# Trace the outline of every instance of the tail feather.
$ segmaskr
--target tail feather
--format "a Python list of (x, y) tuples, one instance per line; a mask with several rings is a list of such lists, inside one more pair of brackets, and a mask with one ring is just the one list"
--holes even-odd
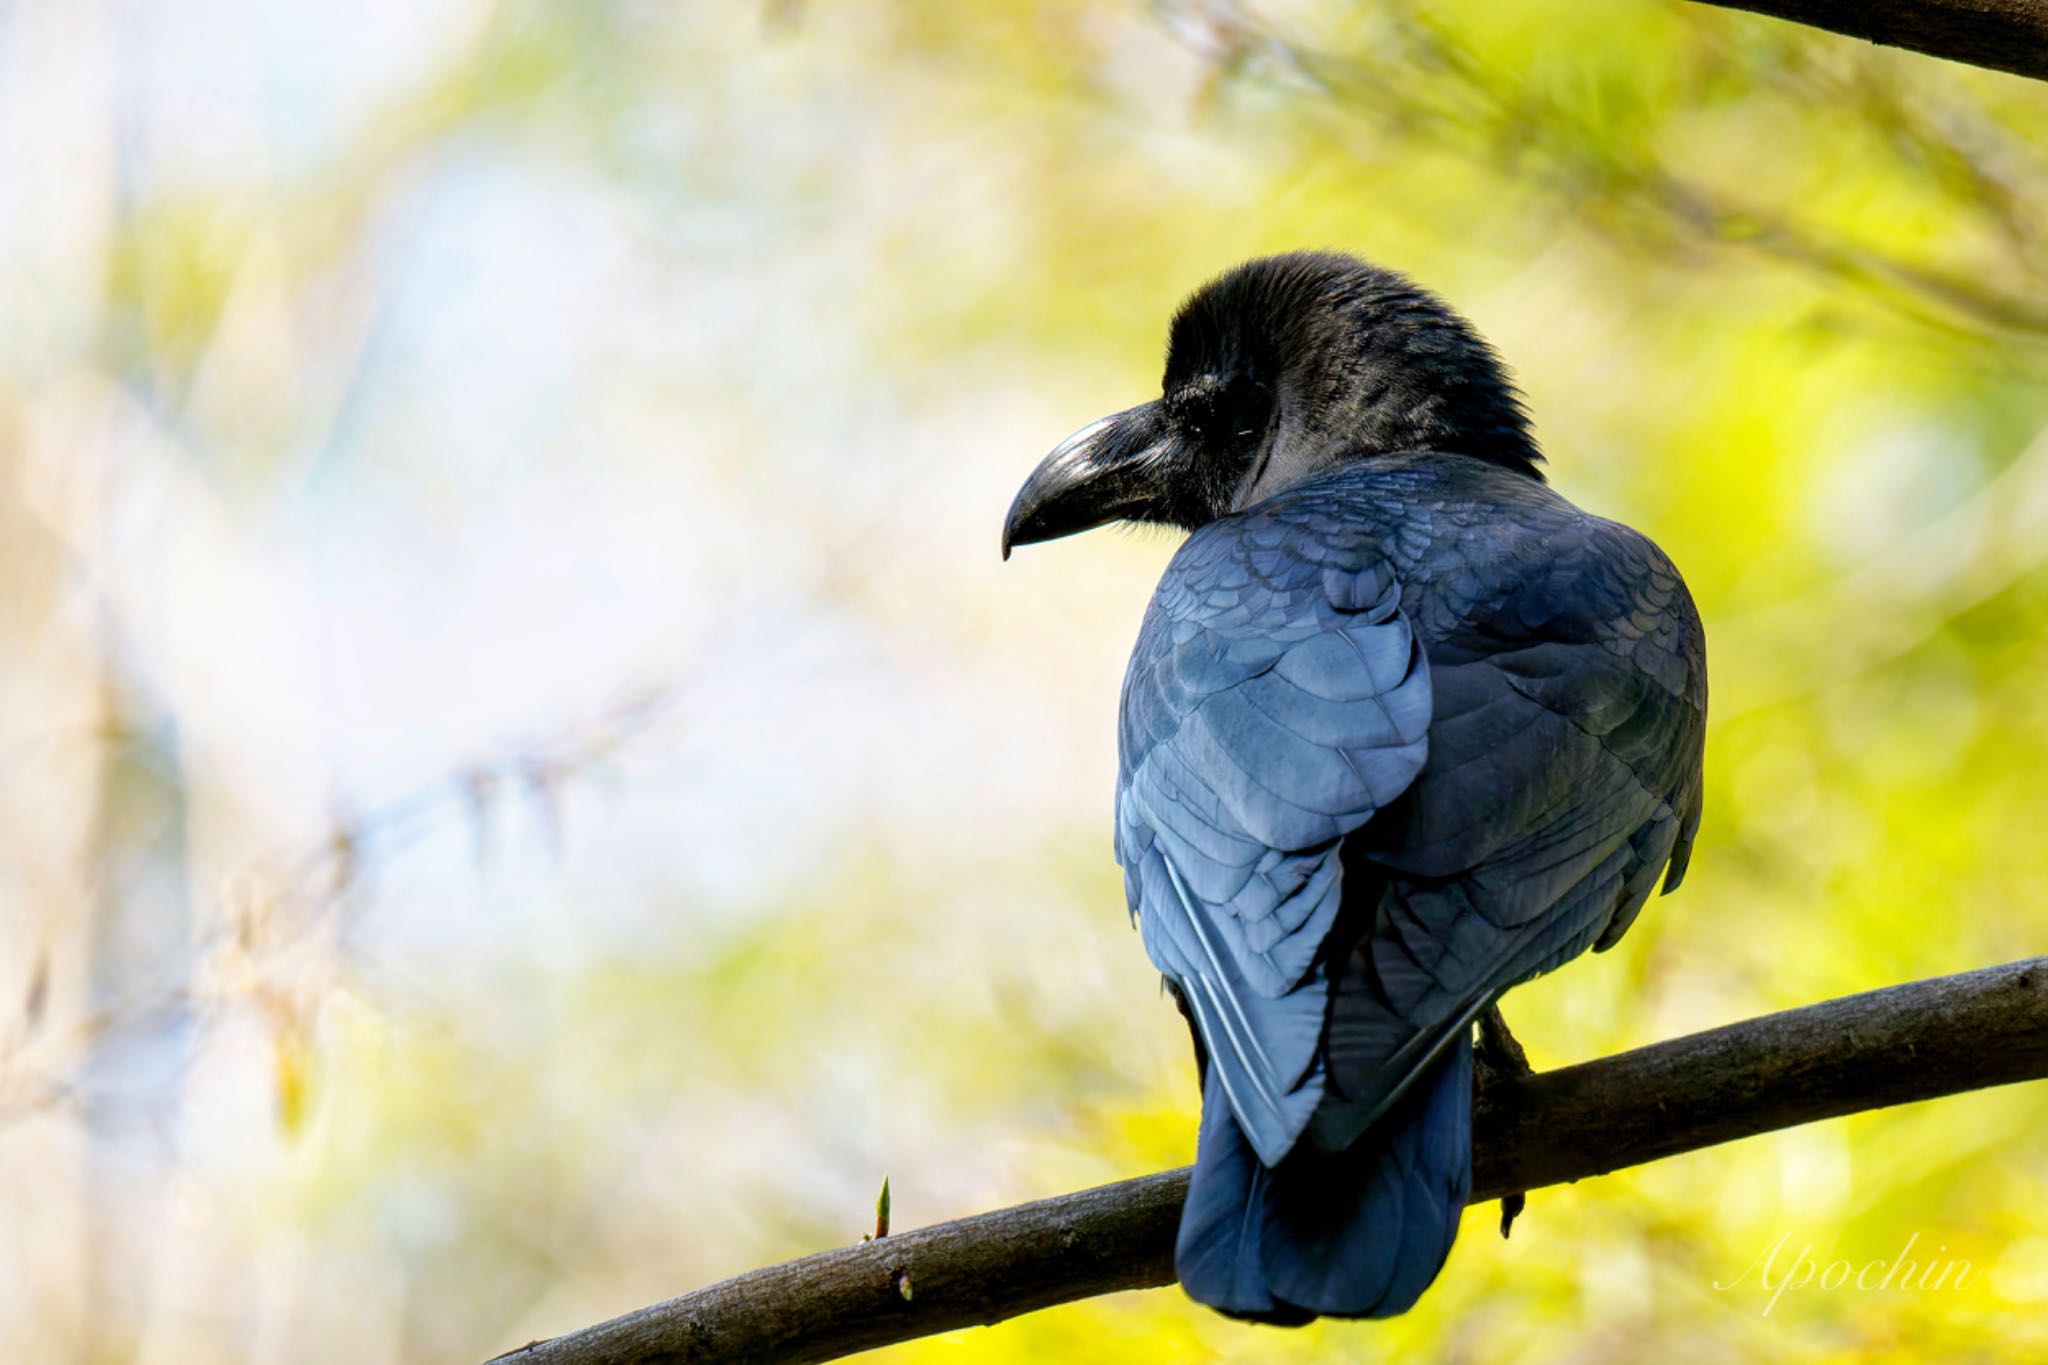
[(1238, 1127), (1213, 1072), (1206, 1087), (1198, 1155), (1176, 1247), (1177, 1271), (1189, 1295), (1232, 1316), (1296, 1325), (1317, 1316), (1388, 1317), (1407, 1311), (1433, 1281), (1447, 1257), (1471, 1186), (1472, 1043), (1463, 1031), (1392, 1111), (1345, 1151), (1321, 1152), (1305, 1142), (1273, 1168), (1263, 1166)]

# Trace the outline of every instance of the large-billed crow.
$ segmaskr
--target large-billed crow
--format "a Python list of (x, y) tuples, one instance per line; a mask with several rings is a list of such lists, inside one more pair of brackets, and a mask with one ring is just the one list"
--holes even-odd
[(1447, 305), (1401, 276), (1338, 254), (1295, 254), (1249, 262), (1200, 289), (1173, 318), (1162, 397), (1087, 426), (1052, 450), (1018, 493), (1004, 528), (1004, 550), (1123, 519), (1189, 530), (1145, 616), (1122, 693), (1115, 847), (1146, 949), (1192, 1019), (1204, 1093), (1197, 1161), (1177, 1240), (1177, 1272), (1190, 1295), (1229, 1314), (1281, 1322), (1396, 1314), (1409, 1308), (1441, 1269), (1470, 1190), (1474, 1021), (1510, 987), (1620, 938), (1660, 879), (1669, 892), (1682, 878), (1700, 816), (1706, 680), (1702, 626), (1676, 568), (1644, 535), (1579, 510), (1545, 485), (1525, 410), (1491, 348)]

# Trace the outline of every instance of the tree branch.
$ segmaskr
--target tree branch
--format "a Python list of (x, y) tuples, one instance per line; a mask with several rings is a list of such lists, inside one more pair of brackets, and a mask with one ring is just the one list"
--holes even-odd
[[(2048, 956), (1866, 993), (1718, 1028), (1599, 1060), (1487, 1086), (1475, 1109), (1475, 1202), (1594, 1175), (1797, 1124), (1996, 1085), (2048, 1078)], [(760, 1269), (613, 1320), (498, 1357), (522, 1365), (678, 1365), (682, 1362), (815, 1362), (932, 1333), (1003, 1319), (1086, 1296), (1173, 1283), (1172, 1246), (1189, 1173), (1183, 1168), (1009, 1208)]]
[(1880, 44), (2037, 79), (2048, 79), (2048, 0), (1862, 0), (1702, 0), (1709, 3), (1779, 18)]

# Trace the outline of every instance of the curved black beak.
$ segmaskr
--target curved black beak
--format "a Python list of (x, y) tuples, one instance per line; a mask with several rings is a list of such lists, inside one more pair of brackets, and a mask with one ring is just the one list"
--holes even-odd
[(1145, 404), (1101, 419), (1077, 431), (1053, 449), (1036, 468), (1014, 498), (1003, 529), (1002, 550), (1005, 560), (1013, 547), (1063, 537), (1163, 506), (1172, 476), (1171, 441), (1158, 402)]

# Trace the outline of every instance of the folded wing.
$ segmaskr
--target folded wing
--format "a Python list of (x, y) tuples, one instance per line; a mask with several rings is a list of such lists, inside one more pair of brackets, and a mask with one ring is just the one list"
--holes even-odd
[(1280, 510), (1219, 520), (1191, 537), (1169, 567), (1149, 612), (1124, 687), (1116, 849), (1150, 957), (1183, 991), (1206, 1046), (1217, 1084), (1261, 1162), (1275, 1165), (1305, 1129), (1325, 1093), (1324, 1039), (1332, 966), (1324, 951), (1342, 899), (1339, 843), (1404, 793), (1425, 763), (1432, 703), (1428, 663), (1401, 606), (1401, 584), (1369, 535), (1325, 520), (1292, 521)]

